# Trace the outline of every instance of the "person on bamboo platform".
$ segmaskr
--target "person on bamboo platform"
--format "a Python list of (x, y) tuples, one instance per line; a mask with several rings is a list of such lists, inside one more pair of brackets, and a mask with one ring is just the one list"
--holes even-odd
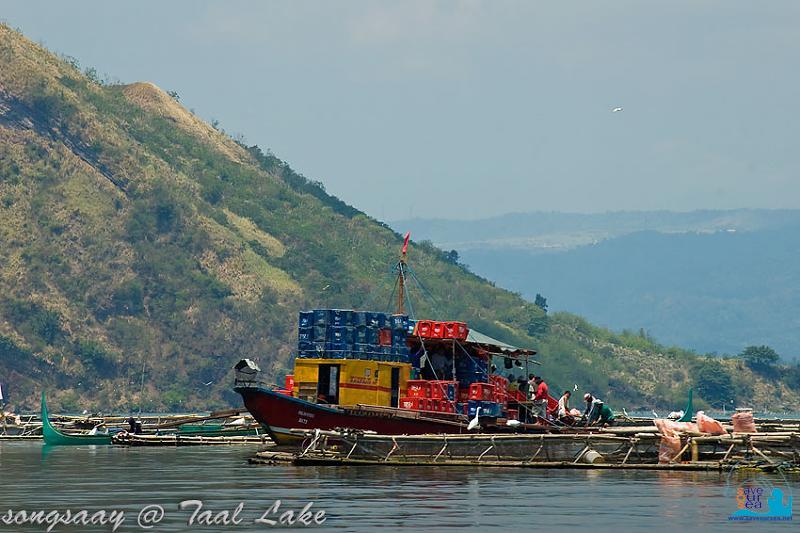
[(569, 400), (571, 396), (571, 391), (565, 391), (561, 397), (558, 402), (557, 413), (557, 417), (560, 422), (570, 425), (574, 424), (574, 418), (570, 415)]
[(613, 425), (615, 418), (612, 410), (601, 400), (597, 398), (593, 398), (591, 408), (589, 411), (586, 425), (589, 426), (596, 425), (600, 427), (607, 427)]
[(534, 376), (534, 382), (535, 386), (534, 388), (535, 392), (533, 398), (533, 414), (543, 420), (547, 420), (547, 408), (549, 395), (548, 390), (548, 386), (540, 376)]

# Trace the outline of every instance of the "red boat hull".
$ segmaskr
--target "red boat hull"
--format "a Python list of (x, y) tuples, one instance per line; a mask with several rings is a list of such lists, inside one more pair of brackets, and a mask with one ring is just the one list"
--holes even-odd
[(236, 387), (235, 390), (242, 396), (246, 408), (263, 427), (277, 444), (297, 444), (304, 437), (291, 433), (290, 429), (314, 429), (329, 430), (344, 428), (373, 431), (383, 435), (460, 433), (466, 431), (464, 424), (441, 420), (408, 418), (396, 415), (392, 410), (388, 409), (384, 412), (352, 413), (335, 406), (320, 405), (282, 394), (260, 387)]

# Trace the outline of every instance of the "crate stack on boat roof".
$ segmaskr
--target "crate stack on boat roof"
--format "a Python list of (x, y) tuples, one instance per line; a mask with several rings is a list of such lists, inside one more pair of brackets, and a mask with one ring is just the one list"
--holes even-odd
[(311, 311), (300, 311), (299, 316), (298, 345), (298, 358), (348, 359), (358, 359), (399, 362), (409, 362), (409, 348), (407, 342), (410, 321), (407, 315), (337, 309), (319, 309)]

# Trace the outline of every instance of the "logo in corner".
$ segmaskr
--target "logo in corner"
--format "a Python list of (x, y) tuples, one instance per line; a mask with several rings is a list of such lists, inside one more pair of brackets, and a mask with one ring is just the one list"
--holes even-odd
[[(735, 498), (737, 509), (727, 518), (732, 521), (791, 521), (793, 497), (790, 489), (787, 483), (776, 483), (769, 477), (763, 474), (757, 476), (753, 475), (735, 485)], [(733, 489), (734, 486), (729, 478), (729, 489)]]

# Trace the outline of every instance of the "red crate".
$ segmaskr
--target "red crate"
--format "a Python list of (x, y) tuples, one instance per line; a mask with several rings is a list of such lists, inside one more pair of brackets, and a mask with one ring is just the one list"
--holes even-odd
[(444, 338), (444, 334), (445, 330), (443, 322), (432, 322), (431, 331), (430, 337), (439, 339), (440, 338)]
[(378, 333), (379, 333), (379, 345), (384, 346), (392, 346), (392, 331), (389, 329), (380, 329)]
[(430, 382), (431, 392), (430, 397), (434, 399), (438, 399), (451, 400), (448, 396), (448, 390), (451, 386), (452, 388), (457, 391), (457, 382), (449, 380), (434, 380)]
[(444, 401), (442, 402), (443, 406), (443, 412), (450, 413), (455, 413), (455, 402), (451, 401), (447, 400), (449, 401)]
[(425, 338), (429, 338), (431, 334), (432, 328), (432, 322), (428, 320), (421, 320), (416, 323), (415, 335)]
[(508, 389), (509, 381), (508, 379), (502, 376), (493, 374), (489, 376), (489, 382), (499, 388), (506, 390)]
[(507, 419), (512, 420), (518, 420), (519, 418), (519, 413), (517, 409), (508, 409), (507, 412)]
[(462, 322), (445, 322), (444, 325), (444, 337), (449, 339), (466, 340), (468, 335), (468, 329), (466, 324)]
[(460, 402), (467, 402), (469, 399), (469, 388), (459, 388), (457, 391), (457, 400)]
[(505, 404), (508, 400), (508, 392), (502, 389), (495, 388), (494, 397), (494, 401), (498, 403)]
[(431, 395), (431, 389), (430, 382), (425, 380), (408, 380), (407, 383), (407, 397), (420, 398), (429, 398)]
[(471, 383), (469, 390), (469, 400), (476, 400), (493, 401), (495, 387), (493, 385), (486, 383)]
[(423, 410), (426, 405), (427, 399), (422, 398), (410, 397), (402, 397), (399, 404), (401, 409), (419, 410)]
[(284, 389), (288, 390), (291, 394), (293, 392), (294, 388), (294, 384), (295, 384), (293, 375), (286, 375), (285, 378), (285, 385)]

